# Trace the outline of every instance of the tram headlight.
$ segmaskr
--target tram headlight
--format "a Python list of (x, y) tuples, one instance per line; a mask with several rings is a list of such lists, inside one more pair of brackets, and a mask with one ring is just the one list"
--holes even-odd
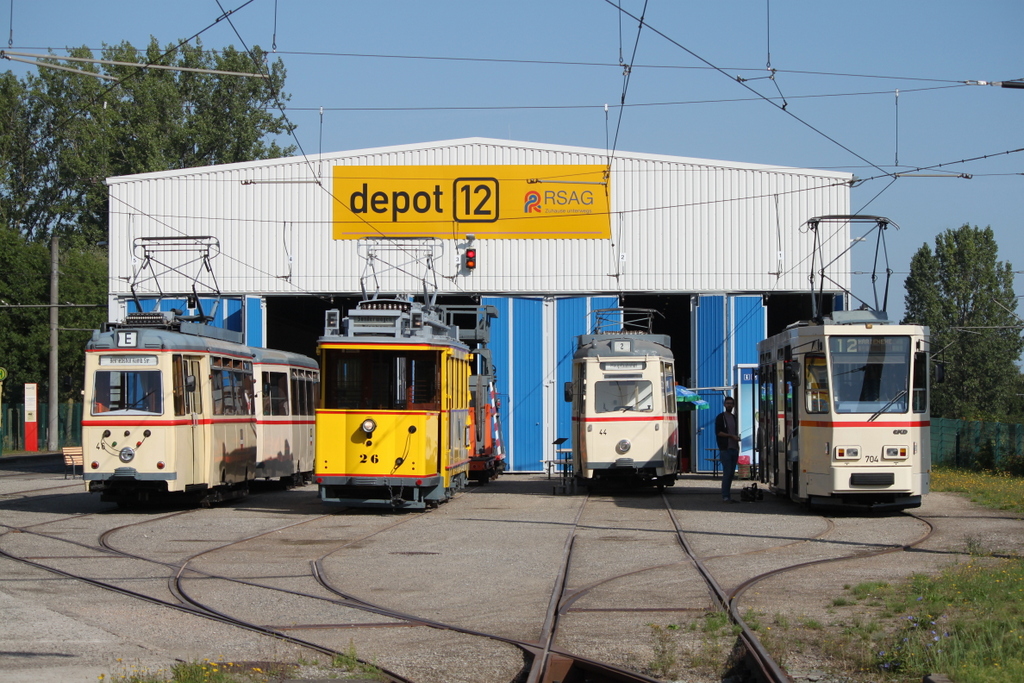
[(376, 422), (372, 418), (367, 418), (362, 422), (361, 427), (364, 432), (369, 435), (373, 433), (377, 426)]
[(835, 450), (835, 456), (837, 460), (856, 460), (860, 459), (860, 448), (856, 446), (837, 446)]
[(615, 449), (617, 453), (621, 454), (625, 454), (630, 450), (631, 446), (631, 442), (627, 439), (621, 439), (616, 445)]
[(132, 461), (136, 454), (134, 449), (130, 447), (124, 447), (119, 451), (118, 456), (121, 461), (125, 463)]
[(883, 456), (885, 459), (896, 460), (906, 459), (908, 457), (907, 446), (885, 446), (883, 449)]

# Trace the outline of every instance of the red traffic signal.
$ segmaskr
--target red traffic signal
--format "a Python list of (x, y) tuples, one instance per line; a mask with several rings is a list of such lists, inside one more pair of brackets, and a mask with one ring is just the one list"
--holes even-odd
[(469, 270), (475, 269), (477, 264), (477, 250), (474, 248), (466, 248), (464, 255), (464, 267)]

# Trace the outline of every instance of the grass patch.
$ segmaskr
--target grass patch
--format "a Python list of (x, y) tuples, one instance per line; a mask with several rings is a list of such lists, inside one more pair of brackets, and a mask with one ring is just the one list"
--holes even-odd
[(118, 659), (118, 670), (108, 676), (102, 674), (98, 681), (113, 683), (274, 683), (291, 676), (300, 666), (313, 666), (323, 670), (324, 676), (341, 680), (357, 677), (361, 680), (371, 679), (383, 681), (387, 679), (377, 666), (360, 661), (356, 655), (354, 646), (351, 642), (346, 651), (335, 656), (329, 665), (301, 660), (296, 663), (264, 662), (216, 662), (208, 660), (176, 663), (168, 670), (151, 670), (135, 665), (129, 665)]
[(972, 559), (969, 563), (951, 567), (937, 576), (915, 576), (906, 585), (906, 589), (894, 597), (892, 608), (902, 613), (894, 630), (880, 642), (874, 663), (878, 670), (920, 678), (929, 672), (947, 672), (959, 683), (1010, 683), (1024, 680), (1024, 619), (1021, 608), (1024, 597), (1024, 562), (1018, 559), (1003, 560), (995, 564), (982, 564)]
[(173, 665), (169, 671), (147, 669), (138, 665), (130, 665), (118, 659), (118, 670), (107, 677), (102, 674), (99, 678), (100, 682), (108, 680), (114, 683), (242, 683), (267, 681), (272, 672), (266, 671), (259, 667), (250, 668), (238, 666), (229, 662), (215, 662), (208, 660), (178, 663)]
[(1024, 515), (1024, 478), (1013, 476), (1004, 472), (974, 471), (945, 468), (934, 468), (931, 475), (931, 490), (938, 492), (955, 492), (965, 494), (971, 501), (989, 508), (1012, 511)]
[[(847, 680), (862, 683), (918, 683), (928, 673), (944, 673), (957, 683), (1018, 683), (1024, 680), (1024, 559), (1016, 555), (996, 557), (976, 536), (968, 535), (959, 549), (967, 557), (935, 575), (916, 575), (900, 582), (875, 581), (844, 586), (844, 595), (823, 597), (832, 619), (829, 625), (805, 618), (776, 619), (771, 631), (759, 635), (780, 664), (795, 653), (819, 653), (818, 660), (832, 655), (833, 673), (840, 673)], [(932, 491), (962, 492), (979, 505), (1024, 514), (1024, 479), (1001, 473), (939, 469), (932, 471)]]

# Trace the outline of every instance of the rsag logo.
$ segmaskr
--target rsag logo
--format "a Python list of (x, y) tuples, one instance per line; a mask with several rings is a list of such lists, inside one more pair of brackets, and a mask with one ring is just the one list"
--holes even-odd
[(588, 190), (579, 191), (573, 190), (546, 190), (542, 193), (532, 189), (524, 195), (524, 213), (563, 214), (591, 214), (594, 198), (592, 191)]

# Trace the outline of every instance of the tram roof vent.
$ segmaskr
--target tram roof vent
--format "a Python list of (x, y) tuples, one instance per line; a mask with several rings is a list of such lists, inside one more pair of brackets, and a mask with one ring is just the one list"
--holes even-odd
[(123, 324), (140, 327), (161, 326), (170, 326), (175, 320), (175, 313), (168, 311), (153, 311), (151, 312), (139, 312), (127, 313)]
[(885, 311), (861, 309), (862, 310), (840, 311), (833, 311), (830, 317), (823, 320), (827, 324), (892, 324)]

